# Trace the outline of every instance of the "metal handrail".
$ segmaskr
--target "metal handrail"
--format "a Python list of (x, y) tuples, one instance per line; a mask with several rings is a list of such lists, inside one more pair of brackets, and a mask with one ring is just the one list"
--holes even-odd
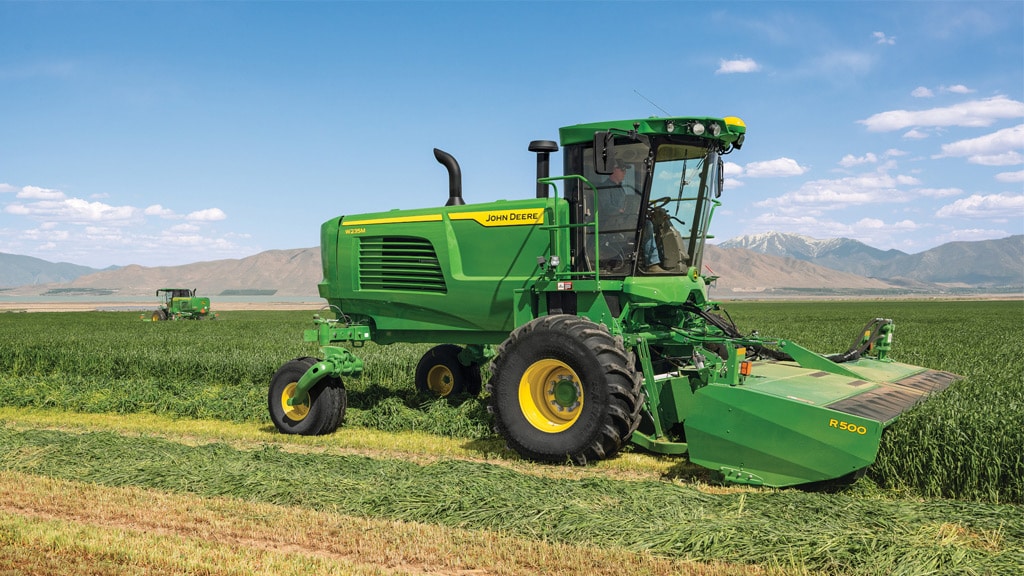
[[(558, 199), (558, 189), (555, 182), (561, 180), (579, 180), (591, 188), (594, 197), (593, 206), (594, 219), (592, 223), (586, 222), (574, 224), (568, 223), (559, 223), (543, 227), (551, 231), (553, 238), (552, 244), (555, 248), (555, 253), (562, 254), (555, 229), (572, 229), (582, 227), (592, 227), (594, 236), (594, 268), (593, 272), (595, 281), (600, 281), (599, 232), (599, 205), (597, 197), (598, 191), (595, 185), (582, 175), (565, 175), (538, 179), (538, 183), (549, 185), (554, 189), (554, 198)], [(556, 270), (556, 278), (571, 278), (575, 276), (587, 276), (590, 272), (576, 272), (570, 271), (561, 273)]]

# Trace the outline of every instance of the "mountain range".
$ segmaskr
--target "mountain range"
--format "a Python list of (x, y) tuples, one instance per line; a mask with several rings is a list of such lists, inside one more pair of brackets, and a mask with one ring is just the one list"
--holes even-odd
[(820, 240), (801, 235), (770, 232), (763, 234), (744, 236), (723, 242), (720, 248), (742, 248), (769, 255), (798, 259), (832, 269), (885, 280), (901, 285), (911, 285), (915, 283), (932, 283), (945, 286), (1007, 287), (1024, 286), (1024, 235), (1016, 235), (1001, 239), (969, 242), (950, 242), (917, 254), (909, 254), (893, 249), (885, 251), (874, 248), (856, 240), (844, 238)]
[(19, 286), (69, 282), (81, 276), (98, 272), (95, 268), (63, 262), (54, 263), (41, 259), (28, 256), (0, 253), (0, 288)]
[[(706, 245), (703, 273), (719, 276), (712, 289), (712, 297), (723, 298), (769, 295), (882, 295), (998, 292), (1024, 293), (1024, 235), (978, 242), (952, 242), (914, 255), (895, 250), (882, 251), (852, 239), (818, 240), (804, 236), (772, 232), (732, 239), (719, 245)], [(195, 287), (200, 295), (269, 295), (318, 299), (317, 286), (322, 277), (319, 247), (266, 251), (246, 258), (218, 260), (167, 267), (146, 267), (135, 265), (103, 270), (65, 263), (52, 263), (30, 257), (0, 253), (0, 296), (83, 295), (110, 295), (152, 298), (157, 287)]]

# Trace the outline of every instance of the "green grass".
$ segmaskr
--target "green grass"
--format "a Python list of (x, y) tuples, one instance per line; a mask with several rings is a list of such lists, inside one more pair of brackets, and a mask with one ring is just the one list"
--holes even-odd
[[(906, 414), (885, 433), (878, 460), (868, 473), (879, 486), (913, 495), (993, 502), (1024, 503), (1024, 467), (1021, 452), (1024, 436), (1024, 359), (1015, 349), (1024, 334), (1024, 302), (926, 302), (882, 301), (874, 302), (738, 302), (726, 306), (742, 332), (788, 338), (820, 352), (844, 351), (867, 318), (886, 317), (896, 320), (894, 360), (963, 374), (965, 380)], [(0, 394), (6, 407), (38, 407), (88, 413), (151, 413), (169, 417), (267, 423), (266, 389), (273, 372), (289, 358), (318, 355), (317, 346), (301, 341), (301, 330), (311, 327), (312, 312), (224, 312), (217, 321), (150, 323), (138, 321), (138, 314), (112, 312), (11, 314), (0, 317)], [(413, 373), (419, 357), (430, 346), (401, 344), (382, 346), (370, 344), (354, 350), (367, 366), (362, 376), (345, 380), (350, 405), (345, 424), (387, 431), (421, 431), (442, 437), (494, 441), (484, 399), (437, 400), (413, 390)]]

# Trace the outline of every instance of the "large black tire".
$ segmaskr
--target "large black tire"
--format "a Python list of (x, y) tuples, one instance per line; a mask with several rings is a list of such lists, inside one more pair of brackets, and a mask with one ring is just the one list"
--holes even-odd
[(474, 395), (479, 394), (481, 387), (481, 378), (478, 366), (464, 366), (459, 362), (458, 357), (463, 348), (453, 344), (441, 344), (431, 349), (421, 357), (417, 365), (415, 376), (415, 383), (417, 390), (429, 392), (439, 397), (447, 397), (464, 392)]
[(167, 320), (167, 316), (166, 312), (162, 309), (158, 309), (153, 312), (151, 316), (151, 320), (155, 322), (159, 321), (163, 321)]
[(279, 431), (286, 434), (315, 435), (327, 434), (335, 431), (342, 420), (347, 406), (347, 395), (340, 379), (329, 377), (323, 379), (311, 389), (306, 404), (287, 406), (287, 400), (293, 396), (296, 384), (309, 368), (320, 361), (314, 358), (305, 357), (294, 359), (284, 364), (274, 375), (269, 388), (268, 399), (269, 413), (274, 424)]
[(514, 330), (501, 345), (490, 367), (493, 376), (487, 386), (496, 430), (516, 452), (525, 458), (537, 461), (585, 463), (610, 457), (617, 453), (639, 425), (642, 400), (642, 381), (640, 372), (636, 369), (633, 355), (626, 352), (621, 337), (613, 337), (605, 326), (574, 315), (553, 315), (536, 319)]

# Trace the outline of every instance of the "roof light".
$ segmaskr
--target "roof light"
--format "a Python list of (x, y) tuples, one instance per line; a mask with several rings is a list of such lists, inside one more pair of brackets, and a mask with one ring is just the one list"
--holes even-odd
[(705, 131), (705, 127), (703, 123), (699, 122), (694, 122), (691, 126), (691, 131), (693, 135), (698, 136), (703, 135)]
[(738, 128), (745, 128), (745, 124), (743, 120), (737, 117), (733, 116), (728, 117), (724, 118), (726, 124), (731, 127)]
[(712, 123), (710, 126), (710, 132), (713, 137), (717, 137), (720, 135), (721, 131), (721, 127), (720, 125), (716, 123)]
[(670, 121), (666, 122), (666, 130), (668, 133), (672, 133), (675, 129), (675, 125), (673, 121)]

